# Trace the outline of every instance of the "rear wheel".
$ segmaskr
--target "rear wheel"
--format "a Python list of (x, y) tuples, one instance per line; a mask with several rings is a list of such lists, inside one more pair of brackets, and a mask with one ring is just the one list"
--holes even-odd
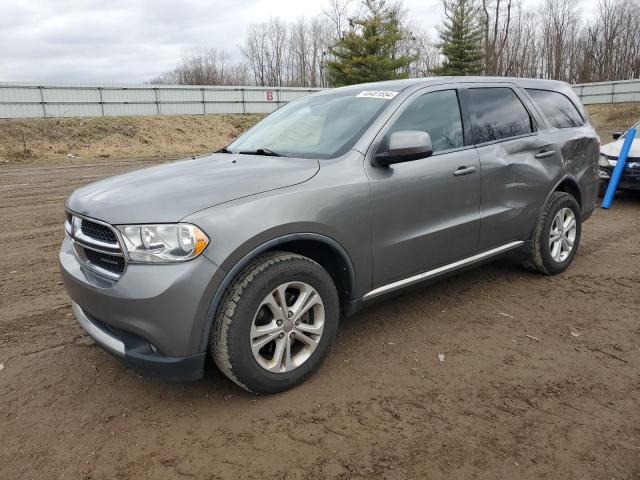
[(566, 270), (574, 258), (579, 245), (581, 234), (581, 225), (579, 205), (573, 196), (564, 192), (554, 192), (540, 214), (533, 236), (531, 248), (526, 259), (523, 264), (527, 269), (549, 275), (555, 275)]
[(230, 287), (222, 301), (216, 316), (209, 348), (219, 369), (234, 382), (246, 389), (258, 393), (276, 393), (292, 387), (300, 383), (315, 370), (335, 337), (339, 319), (339, 304), (337, 291), (329, 274), (318, 264), (309, 258), (287, 252), (275, 252), (260, 257), (242, 272)]

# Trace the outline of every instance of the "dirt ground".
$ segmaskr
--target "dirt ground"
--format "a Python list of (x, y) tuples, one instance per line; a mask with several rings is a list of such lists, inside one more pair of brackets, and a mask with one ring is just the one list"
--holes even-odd
[(254, 396), (239, 389), (210, 366), (205, 379), (191, 384), (172, 384), (136, 375), (93, 344), (74, 320), (58, 273), (57, 254), (63, 234), (63, 202), (71, 190), (90, 181), (150, 163), (102, 161), (65, 166), (12, 165), (0, 169), (0, 194), (2, 267), (0, 282), (0, 479), (257, 478), (306, 479), (639, 479), (640, 470), (640, 195), (619, 197), (610, 211), (598, 210), (584, 228), (582, 245), (573, 266), (564, 274), (550, 278), (526, 273), (511, 260), (503, 260), (380, 304), (342, 322), (337, 342), (323, 367), (301, 387), (276, 396)]

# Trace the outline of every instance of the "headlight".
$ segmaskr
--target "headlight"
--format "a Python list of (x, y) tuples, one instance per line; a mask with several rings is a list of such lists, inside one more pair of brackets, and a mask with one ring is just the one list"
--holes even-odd
[(196, 257), (205, 249), (209, 242), (208, 236), (193, 224), (178, 224), (134, 225), (116, 226), (122, 235), (129, 258), (132, 262), (155, 263), (180, 262), (189, 260)]
[(606, 167), (606, 168), (610, 167), (609, 161), (607, 157), (601, 154), (599, 158), (599, 166), (602, 167)]

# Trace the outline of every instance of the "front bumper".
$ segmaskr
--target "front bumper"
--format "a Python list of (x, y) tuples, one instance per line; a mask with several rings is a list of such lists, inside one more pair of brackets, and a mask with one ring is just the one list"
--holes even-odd
[(129, 264), (124, 274), (117, 280), (107, 278), (90, 271), (78, 261), (71, 240), (65, 236), (59, 256), (63, 283), (73, 302), (73, 310), (80, 323), (90, 336), (107, 351), (126, 364), (143, 373), (160, 375), (171, 380), (191, 380), (201, 377), (207, 350), (202, 348), (202, 336), (205, 331), (211, 301), (225, 273), (204, 255), (184, 263), (156, 265)]
[[(623, 190), (640, 190), (640, 162), (634, 159), (629, 161), (627, 161), (618, 185), (618, 189)], [(616, 165), (617, 161), (616, 159), (608, 159), (609, 167), (599, 166), (599, 175), (603, 189), (606, 189), (612, 173)]]
[(128, 334), (123, 331), (119, 332), (91, 317), (76, 303), (72, 301), (72, 309), (78, 321), (88, 334), (104, 349), (125, 365), (147, 375), (159, 376), (165, 379), (175, 381), (187, 381), (196, 380), (202, 377), (203, 373), (206, 352), (186, 357), (172, 357), (160, 354), (152, 348), (151, 344), (140, 337)]

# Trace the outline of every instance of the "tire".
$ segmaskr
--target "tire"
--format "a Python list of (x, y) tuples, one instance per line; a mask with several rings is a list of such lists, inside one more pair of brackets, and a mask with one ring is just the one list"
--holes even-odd
[[(209, 345), (211, 354), (217, 366), (227, 377), (246, 390), (263, 394), (281, 392), (302, 383), (319, 365), (326, 354), (335, 337), (339, 322), (339, 300), (336, 288), (329, 273), (316, 262), (304, 256), (286, 252), (272, 252), (259, 257), (240, 273), (225, 293), (215, 317)], [(303, 311), (307, 304), (313, 304), (301, 318), (294, 312)], [(287, 306), (283, 309), (280, 305), (283, 297)], [(260, 348), (256, 347), (266, 340), (270, 340)], [(271, 339), (277, 333), (278, 337)]]
[[(581, 229), (580, 208), (575, 198), (570, 194), (563, 192), (554, 192), (551, 196), (542, 210), (537, 222), (531, 243), (531, 247), (523, 264), (528, 270), (548, 275), (556, 275), (566, 270), (573, 260), (578, 249), (581, 236)], [(567, 209), (572, 212), (575, 223), (575, 230), (571, 250), (558, 255), (554, 258), (553, 254), (559, 250), (551, 248), (558, 243), (551, 241), (551, 230), (555, 227), (556, 216), (562, 212), (566, 212), (566, 218), (571, 218)], [(566, 235), (563, 228), (562, 235)], [(565, 243), (561, 248), (565, 249)]]
[(603, 198), (605, 196), (607, 187), (608, 185), (604, 180), (600, 180), (599, 186), (598, 189), (598, 196), (599, 198)]

